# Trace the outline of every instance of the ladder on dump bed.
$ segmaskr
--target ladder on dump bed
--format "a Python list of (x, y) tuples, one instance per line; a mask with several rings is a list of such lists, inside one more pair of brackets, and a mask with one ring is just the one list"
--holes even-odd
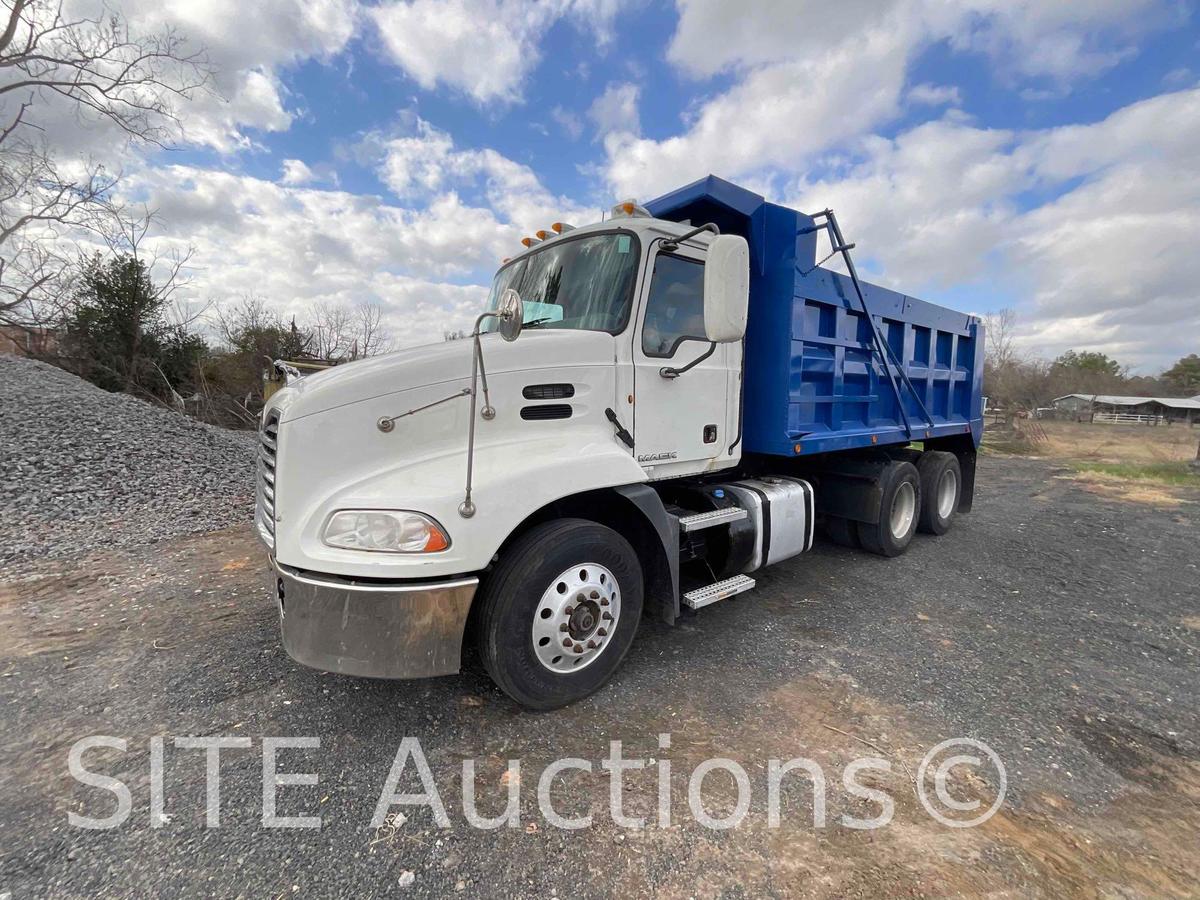
[(891, 386), (907, 437), (912, 440), (913, 430), (899, 385), (893, 372), (892, 364), (919, 408), (929, 428), (933, 427), (933, 420), (911, 381), (902, 362), (897, 358), (890, 345), (884, 341), (874, 318), (867, 307), (865, 296), (849, 251), (857, 245), (846, 243), (833, 211), (828, 208), (812, 215), (813, 220), (823, 219), (825, 224), (816, 224), (800, 230), (798, 234), (803, 235), (826, 230), (830, 238), (831, 250), (830, 256), (840, 253), (844, 261), (860, 307), (870, 325), (873, 342)]

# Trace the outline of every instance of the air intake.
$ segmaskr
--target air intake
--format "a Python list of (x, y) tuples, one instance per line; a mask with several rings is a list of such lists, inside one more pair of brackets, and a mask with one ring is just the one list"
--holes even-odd
[(574, 385), (567, 383), (557, 383), (555, 384), (538, 384), (525, 386), (523, 390), (523, 398), (531, 400), (553, 400), (570, 398), (574, 396)]
[(569, 418), (572, 414), (572, 407), (568, 404), (543, 404), (545, 405), (529, 406), (523, 407), (520, 414), (523, 420), (541, 420), (564, 419)]

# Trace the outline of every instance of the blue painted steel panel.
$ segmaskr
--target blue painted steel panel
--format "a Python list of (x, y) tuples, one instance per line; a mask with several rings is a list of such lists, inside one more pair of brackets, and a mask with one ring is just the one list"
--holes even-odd
[(653, 216), (674, 221), (715, 222), (723, 233), (741, 234), (749, 243), (751, 254), (750, 306), (745, 346), (743, 441), (747, 452), (796, 456), (970, 433), (977, 446), (982, 435), (983, 326), (976, 318), (860, 280), (868, 309), (882, 339), (891, 347), (913, 387), (911, 392), (893, 365), (909, 429), (849, 277), (816, 265), (817, 236), (812, 216), (765, 201), (761, 196), (711, 175), (645, 204)]

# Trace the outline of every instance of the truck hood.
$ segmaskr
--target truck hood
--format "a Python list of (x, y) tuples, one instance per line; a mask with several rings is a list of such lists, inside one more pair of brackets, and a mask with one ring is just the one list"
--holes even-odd
[[(446, 383), (449, 390), (466, 386), (470, 380), (473, 340), (463, 339), (412, 348), (339, 366), (301, 378), (274, 395), (270, 407), (279, 411), (281, 422), (287, 422), (355, 403), (363, 402), (421, 387)], [(484, 334), (481, 339), (485, 369), (488, 375), (566, 366), (615, 365), (616, 338), (606, 332), (563, 330), (528, 330), (513, 342), (504, 341), (497, 333)]]

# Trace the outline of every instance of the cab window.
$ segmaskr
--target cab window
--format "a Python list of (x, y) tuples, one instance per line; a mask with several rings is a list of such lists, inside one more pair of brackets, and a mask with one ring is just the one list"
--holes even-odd
[(672, 357), (681, 342), (689, 339), (707, 341), (704, 325), (703, 290), (704, 267), (702, 262), (661, 253), (656, 257), (642, 333), (642, 347), (645, 354), (652, 357)]

